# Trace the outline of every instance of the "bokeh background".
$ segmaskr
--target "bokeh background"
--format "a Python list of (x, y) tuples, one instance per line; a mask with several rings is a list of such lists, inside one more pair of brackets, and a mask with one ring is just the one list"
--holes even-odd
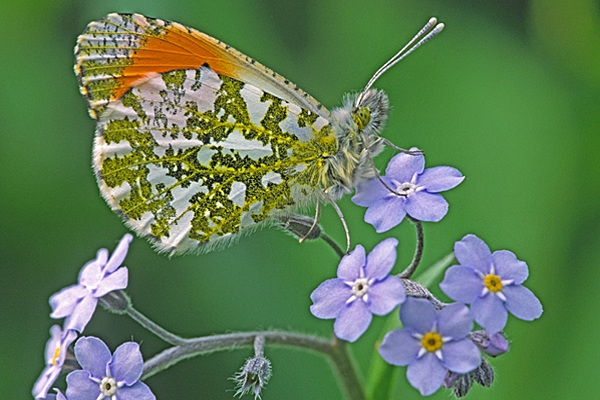
[[(596, 0), (390, 0), (386, 1), (316, 0), (285, 2), (278, 0), (185, 1), (181, 0), (127, 1), (5, 0), (0, 5), (0, 394), (4, 399), (26, 399), (44, 363), (43, 352), (51, 324), (48, 296), (75, 282), (79, 268), (103, 246), (111, 250), (127, 230), (99, 196), (89, 162), (95, 123), (89, 118), (72, 71), (74, 43), (86, 24), (110, 12), (135, 12), (176, 21), (204, 31), (245, 52), (301, 86), (328, 107), (339, 106), (344, 93), (361, 89), (374, 71), (402, 46), (432, 14), (447, 24), (445, 32), (380, 78), (376, 86), (387, 90), (393, 107), (384, 135), (399, 146), (424, 148), (429, 166), (452, 165), (467, 176), (463, 184), (446, 194), (451, 209), (443, 222), (425, 225), (426, 244), (423, 268), (450, 252), (454, 242), (469, 232), (479, 235), (494, 249), (510, 249), (530, 265), (528, 285), (544, 303), (544, 316), (532, 324), (511, 318), (506, 329), (512, 343), (511, 352), (493, 361), (498, 379), (491, 389), (473, 388), (469, 399), (595, 398), (600, 391), (599, 301), (597, 284), (600, 280), (600, 132), (600, 3)], [(135, 239), (125, 263), (131, 272), (129, 292), (137, 308), (173, 332), (188, 336), (271, 328), (295, 330), (330, 336), (333, 322), (315, 319), (309, 312), (310, 293), (323, 280), (334, 276), (338, 260), (323, 242), (301, 243), (277, 230), (269, 228), (244, 238), (223, 252), (169, 259), (154, 252), (145, 240)], [(159, 399), (231, 399), (234, 385), (229, 379), (252, 352), (248, 348), (184, 361), (147, 381)], [(341, 399), (340, 392), (326, 361), (316, 355), (285, 349), (267, 348), (275, 373), (262, 399)], [(113, 316), (99, 309), (84, 334), (100, 336), (113, 349), (126, 340), (139, 341), (146, 359), (167, 346), (125, 317)], [(412, 228), (408, 222), (380, 237), (362, 219), (364, 212), (346, 198), (340, 201), (355, 243), (361, 242), (369, 250), (384, 237), (399, 237), (398, 272), (410, 261), (415, 242)], [(376, 318), (368, 333), (351, 347), (364, 374), (384, 319)], [(337, 241), (344, 242), (342, 227), (331, 207), (326, 207), (321, 224)], [(397, 399), (420, 398), (406, 382), (405, 368), (400, 371), (395, 393)], [(388, 150), (376, 161), (380, 167), (393, 155)], [(431, 398), (444, 399), (449, 395), (442, 389)]]

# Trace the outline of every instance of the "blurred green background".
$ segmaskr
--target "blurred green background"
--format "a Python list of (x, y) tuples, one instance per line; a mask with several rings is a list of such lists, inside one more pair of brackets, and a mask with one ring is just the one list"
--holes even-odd
[[(451, 251), (453, 243), (468, 233), (476, 233), (494, 249), (511, 249), (530, 266), (528, 285), (544, 303), (544, 316), (532, 324), (511, 318), (506, 329), (512, 344), (511, 351), (493, 362), (498, 379), (491, 389), (473, 388), (469, 399), (595, 398), (600, 391), (600, 345), (596, 344), (600, 314), (596, 283), (600, 281), (600, 161), (600, 7), (598, 1), (536, 0), (397, 0), (393, 1), (315, 0), (288, 2), (277, 0), (184, 1), (162, 0), (146, 1), (6, 0), (0, 2), (0, 393), (4, 399), (26, 399), (43, 365), (43, 351), (51, 324), (48, 296), (75, 282), (79, 268), (103, 246), (112, 251), (126, 229), (100, 197), (90, 166), (94, 122), (89, 118), (72, 70), (74, 42), (87, 23), (111, 12), (133, 12), (176, 21), (209, 33), (251, 56), (295, 82), (330, 108), (340, 105), (343, 93), (360, 90), (374, 72), (433, 15), (448, 25), (444, 33), (381, 78), (375, 86), (387, 90), (393, 107), (384, 135), (401, 147), (417, 146), (426, 152), (428, 166), (451, 165), (467, 175), (465, 182), (445, 195), (451, 204), (449, 215), (438, 224), (426, 224), (425, 267)], [(271, 328), (287, 329), (330, 336), (333, 321), (316, 319), (309, 314), (310, 293), (323, 280), (334, 276), (338, 260), (323, 242), (301, 243), (273, 228), (253, 234), (227, 250), (206, 255), (167, 258), (154, 252), (145, 240), (135, 239), (125, 263), (130, 268), (129, 292), (137, 308), (167, 328), (186, 336)], [(230, 378), (251, 354), (249, 348), (184, 361), (146, 381), (159, 399), (231, 399), (234, 393)], [(266, 348), (275, 373), (262, 399), (341, 399), (341, 394), (326, 362), (315, 355), (290, 350)], [(111, 315), (99, 309), (84, 334), (100, 336), (113, 349), (126, 340), (139, 341), (146, 359), (167, 346), (128, 319)], [(364, 212), (346, 198), (340, 202), (355, 242), (370, 249), (385, 236), (400, 238), (398, 272), (411, 260), (414, 243), (413, 229), (408, 222), (380, 237), (362, 219)], [(383, 318), (377, 318), (365, 336), (351, 346), (364, 374)], [(331, 207), (326, 207), (321, 223), (340, 243), (344, 241), (342, 227)], [(400, 370), (395, 399), (420, 398), (406, 382), (405, 369)], [(376, 161), (382, 167), (392, 154), (389, 150)], [(442, 389), (431, 398), (449, 398)]]

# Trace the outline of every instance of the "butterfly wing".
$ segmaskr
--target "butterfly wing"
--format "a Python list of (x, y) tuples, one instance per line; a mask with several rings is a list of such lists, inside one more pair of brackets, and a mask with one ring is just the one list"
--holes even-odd
[(82, 92), (89, 102), (90, 113), (98, 122), (93, 161), (102, 194), (113, 210), (122, 215), (128, 225), (142, 235), (150, 237), (158, 249), (173, 254), (194, 250), (207, 251), (225, 244), (238, 233), (258, 226), (274, 215), (311, 200), (320, 187), (323, 158), (336, 152), (337, 142), (328, 119), (329, 113), (314, 100), (264, 67), (213, 38), (180, 25), (137, 15), (111, 14), (104, 19), (90, 24), (78, 40), (76, 71)]
[(151, 18), (136, 14), (115, 14), (108, 15), (101, 20), (90, 23), (83, 34), (79, 38), (75, 51), (77, 60), (75, 70), (79, 80), (82, 93), (88, 100), (92, 117), (97, 119), (108, 102), (118, 99), (135, 84), (153, 74), (185, 69), (197, 69), (204, 64), (220, 75), (227, 76), (253, 85), (284, 100), (325, 118), (330, 119), (330, 112), (311, 96), (285, 78), (240, 52), (216, 39), (203, 33), (174, 22)]

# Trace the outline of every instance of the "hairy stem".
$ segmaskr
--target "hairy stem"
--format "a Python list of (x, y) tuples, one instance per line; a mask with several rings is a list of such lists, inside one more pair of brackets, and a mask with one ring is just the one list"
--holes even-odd
[(168, 343), (176, 346), (181, 345), (186, 343), (186, 339), (180, 337), (166, 330), (154, 322), (138, 311), (130, 305), (125, 311), (131, 318), (163, 340)]
[(183, 339), (182, 343), (167, 349), (145, 362), (142, 379), (145, 379), (179, 362), (188, 358), (241, 347), (252, 347), (257, 336), (264, 337), (265, 345), (290, 347), (308, 350), (325, 356), (333, 366), (346, 397), (352, 400), (365, 400), (361, 379), (357, 374), (356, 369), (349, 354), (346, 343), (336, 338), (330, 341), (317, 337), (303, 334), (279, 331), (266, 331), (264, 332), (252, 332), (225, 334), (191, 339)]
[(404, 278), (410, 278), (416, 270), (422, 258), (424, 246), (424, 236), (423, 229), (421, 221), (414, 219), (407, 215), (407, 218), (414, 224), (416, 231), (416, 248), (414, 256), (412, 261), (410, 265), (402, 272), (397, 277)]
[(321, 232), (320, 237), (322, 239), (333, 249), (340, 258), (345, 257), (346, 253), (337, 243), (337, 242), (328, 235), (323, 232)]

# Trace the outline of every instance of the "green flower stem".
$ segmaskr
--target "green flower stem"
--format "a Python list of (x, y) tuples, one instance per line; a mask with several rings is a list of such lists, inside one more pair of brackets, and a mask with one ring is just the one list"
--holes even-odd
[(324, 232), (322, 231), (320, 235), (320, 238), (324, 240), (336, 253), (340, 258), (345, 257), (346, 253), (337, 243), (337, 242)]
[(193, 357), (236, 348), (253, 346), (255, 337), (260, 336), (264, 337), (266, 345), (290, 347), (308, 350), (325, 356), (333, 366), (346, 397), (351, 400), (365, 400), (362, 384), (345, 342), (335, 338), (331, 342), (319, 337), (296, 333), (279, 331), (267, 331), (263, 332), (252, 332), (225, 334), (189, 339), (184, 339), (182, 343), (165, 350), (145, 362), (142, 378), (143, 380), (183, 360)]
[(397, 277), (404, 278), (410, 278), (413, 274), (419, 265), (422, 258), (424, 246), (424, 234), (422, 225), (421, 221), (414, 219), (408, 215), (406, 217), (414, 224), (416, 231), (416, 248), (414, 256), (412, 261), (410, 265), (402, 272)]
[(177, 346), (185, 344), (187, 340), (168, 331), (152, 321), (140, 312), (136, 310), (133, 306), (129, 305), (125, 311), (127, 315), (154, 334), (166, 342), (173, 345)]

